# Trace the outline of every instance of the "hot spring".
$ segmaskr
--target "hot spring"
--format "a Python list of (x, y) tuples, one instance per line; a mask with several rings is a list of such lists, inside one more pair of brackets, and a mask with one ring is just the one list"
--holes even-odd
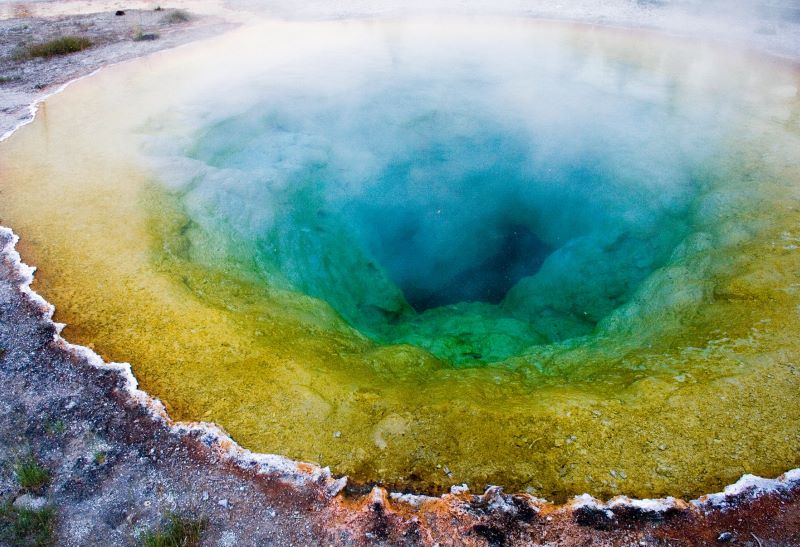
[(800, 276), (800, 77), (793, 66), (719, 46), (645, 33), (520, 20), (427, 18), (389, 21), (261, 22), (219, 38), (108, 69), (49, 99), (33, 122), (0, 146), (0, 221), (20, 234), (23, 259), (39, 268), (35, 289), (54, 304), (68, 340), (90, 346), (109, 360), (130, 362), (143, 389), (164, 401), (173, 419), (215, 421), (245, 448), (327, 465), (356, 484), (380, 483), (396, 490), (437, 493), (464, 482), (477, 491), (490, 483), (556, 500), (572, 495), (691, 496), (719, 488), (747, 472), (773, 476), (800, 464)]

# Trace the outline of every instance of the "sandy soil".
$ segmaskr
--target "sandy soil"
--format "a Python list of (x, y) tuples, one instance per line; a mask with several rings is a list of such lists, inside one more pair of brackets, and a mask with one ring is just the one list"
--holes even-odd
[[(161, 525), (168, 512), (209, 520), (202, 537), (208, 545), (371, 545), (712, 544), (720, 539), (737, 545), (800, 544), (800, 478), (797, 473), (778, 482), (743, 483), (725, 495), (689, 503), (678, 501), (636, 506), (620, 500), (605, 506), (592, 500), (576, 500), (565, 506), (554, 506), (526, 495), (506, 495), (494, 488), (479, 496), (463, 491), (439, 498), (393, 497), (378, 487), (369, 492), (352, 492), (326, 470), (279, 459), (253, 458), (207, 428), (177, 428), (158, 412), (158, 405), (130, 388), (131, 377), (124, 367), (97, 366), (91, 354), (78, 352), (58, 336), (47, 307), (28, 292), (29, 272), (18, 264), (10, 233), (1, 231), (0, 242), (0, 502), (18, 501), (25, 492), (16, 482), (12, 468), (19, 459), (31, 453), (52, 475), (49, 484), (33, 494), (55, 509), (55, 542), (60, 545), (135, 545), (143, 532)], [(30, 105), (75, 78), (112, 63), (224, 31), (228, 24), (217, 16), (198, 16), (188, 23), (168, 24), (164, 18), (168, 11), (127, 11), (123, 17), (110, 12), (54, 17), (27, 17), (42, 10), (20, 6), (12, 18), (0, 22), (0, 135), (7, 132), (31, 116)], [(43, 60), (17, 60), (14, 56), (21, 46), (66, 33), (88, 33), (96, 45), (80, 53)], [(774, 41), (797, 55), (795, 23), (781, 22), (761, 45), (767, 50)], [(134, 41), (132, 37), (139, 32), (160, 34), (156, 41)], [(758, 35), (751, 20), (749, 32)]]

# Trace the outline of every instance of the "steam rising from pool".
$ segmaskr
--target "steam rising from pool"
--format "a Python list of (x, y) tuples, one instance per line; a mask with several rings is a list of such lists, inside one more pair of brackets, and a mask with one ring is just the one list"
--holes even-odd
[(23, 258), (39, 267), (36, 289), (56, 306), (67, 337), (117, 361), (129, 361), (144, 389), (163, 399), (174, 419), (216, 421), (246, 448), (322, 463), (358, 482), (381, 482), (394, 489), (439, 492), (464, 481), (477, 490), (491, 483), (557, 500), (569, 495), (695, 496), (733, 482), (745, 472), (772, 476), (800, 463), (799, 294), (797, 290), (800, 160), (798, 74), (790, 68), (703, 45), (658, 36), (592, 28), (487, 18), (305, 23), (265, 22), (218, 39), (105, 71), (49, 101), (44, 115), (2, 145), (0, 217), (23, 237)]
[(251, 265), (267, 285), (321, 298), (361, 332), (381, 343), (414, 343), (453, 363), (501, 360), (524, 352), (530, 347), (593, 333), (598, 322), (629, 299), (643, 279), (667, 262), (674, 248), (694, 231), (692, 206), (707, 189), (708, 162), (725, 143), (727, 98), (719, 95), (713, 104), (682, 100), (682, 89), (659, 74), (642, 74), (622, 64), (608, 67), (614, 75), (588, 73), (586, 57), (547, 50), (524, 56), (530, 37), (515, 35), (501, 42), (452, 38), (406, 37), (384, 42), (384, 36), (367, 35), (355, 43), (282, 68), (257, 88), (255, 105), (239, 105), (239, 111), (227, 117), (211, 116), (220, 98), (212, 95), (203, 116), (207, 123), (193, 131), (178, 152), (194, 165), (169, 180), (204, 237), (224, 242), (226, 257)]

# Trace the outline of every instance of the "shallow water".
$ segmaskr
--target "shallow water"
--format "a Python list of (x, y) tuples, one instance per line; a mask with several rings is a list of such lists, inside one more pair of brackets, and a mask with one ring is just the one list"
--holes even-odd
[(36, 121), (0, 147), (0, 219), (21, 234), (23, 258), (39, 267), (36, 289), (56, 305), (68, 339), (92, 346), (110, 360), (130, 361), (145, 390), (163, 399), (174, 418), (218, 422), (244, 447), (322, 463), (361, 482), (381, 481), (393, 488), (437, 492), (464, 481), (477, 490), (489, 482), (559, 500), (572, 493), (693, 496), (731, 482), (746, 472), (773, 475), (798, 464), (797, 289), (797, 184), (800, 180), (798, 73), (789, 67), (703, 44), (638, 33), (500, 19), (299, 23), (266, 22), (221, 38), (112, 68), (47, 101)]

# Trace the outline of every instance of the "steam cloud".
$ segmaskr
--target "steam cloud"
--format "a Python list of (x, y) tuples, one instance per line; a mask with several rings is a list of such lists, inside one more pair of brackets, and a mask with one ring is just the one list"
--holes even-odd
[(186, 111), (203, 122), (189, 133), (163, 176), (182, 195), (188, 214), (205, 231), (227, 240), (225, 253), (253, 261), (267, 283), (324, 299), (354, 326), (381, 340), (419, 339), (419, 333), (458, 334), (458, 322), (481, 317), (485, 330), (507, 332), (512, 340), (500, 348), (481, 347), (467, 353), (498, 359), (531, 345), (583, 335), (627, 299), (650, 273), (665, 264), (678, 244), (693, 233), (693, 204), (707, 189), (707, 163), (722, 149), (736, 103), (724, 90), (698, 97), (694, 66), (672, 72), (651, 69), (665, 60), (648, 51), (626, 57), (608, 53), (590, 37), (576, 45), (552, 30), (539, 37), (523, 25), (454, 27), (445, 33), (427, 25), (374, 27), (356, 24), (335, 46), (295, 51), (291, 59), (247, 68), (248, 91), (209, 93), (205, 111)]

